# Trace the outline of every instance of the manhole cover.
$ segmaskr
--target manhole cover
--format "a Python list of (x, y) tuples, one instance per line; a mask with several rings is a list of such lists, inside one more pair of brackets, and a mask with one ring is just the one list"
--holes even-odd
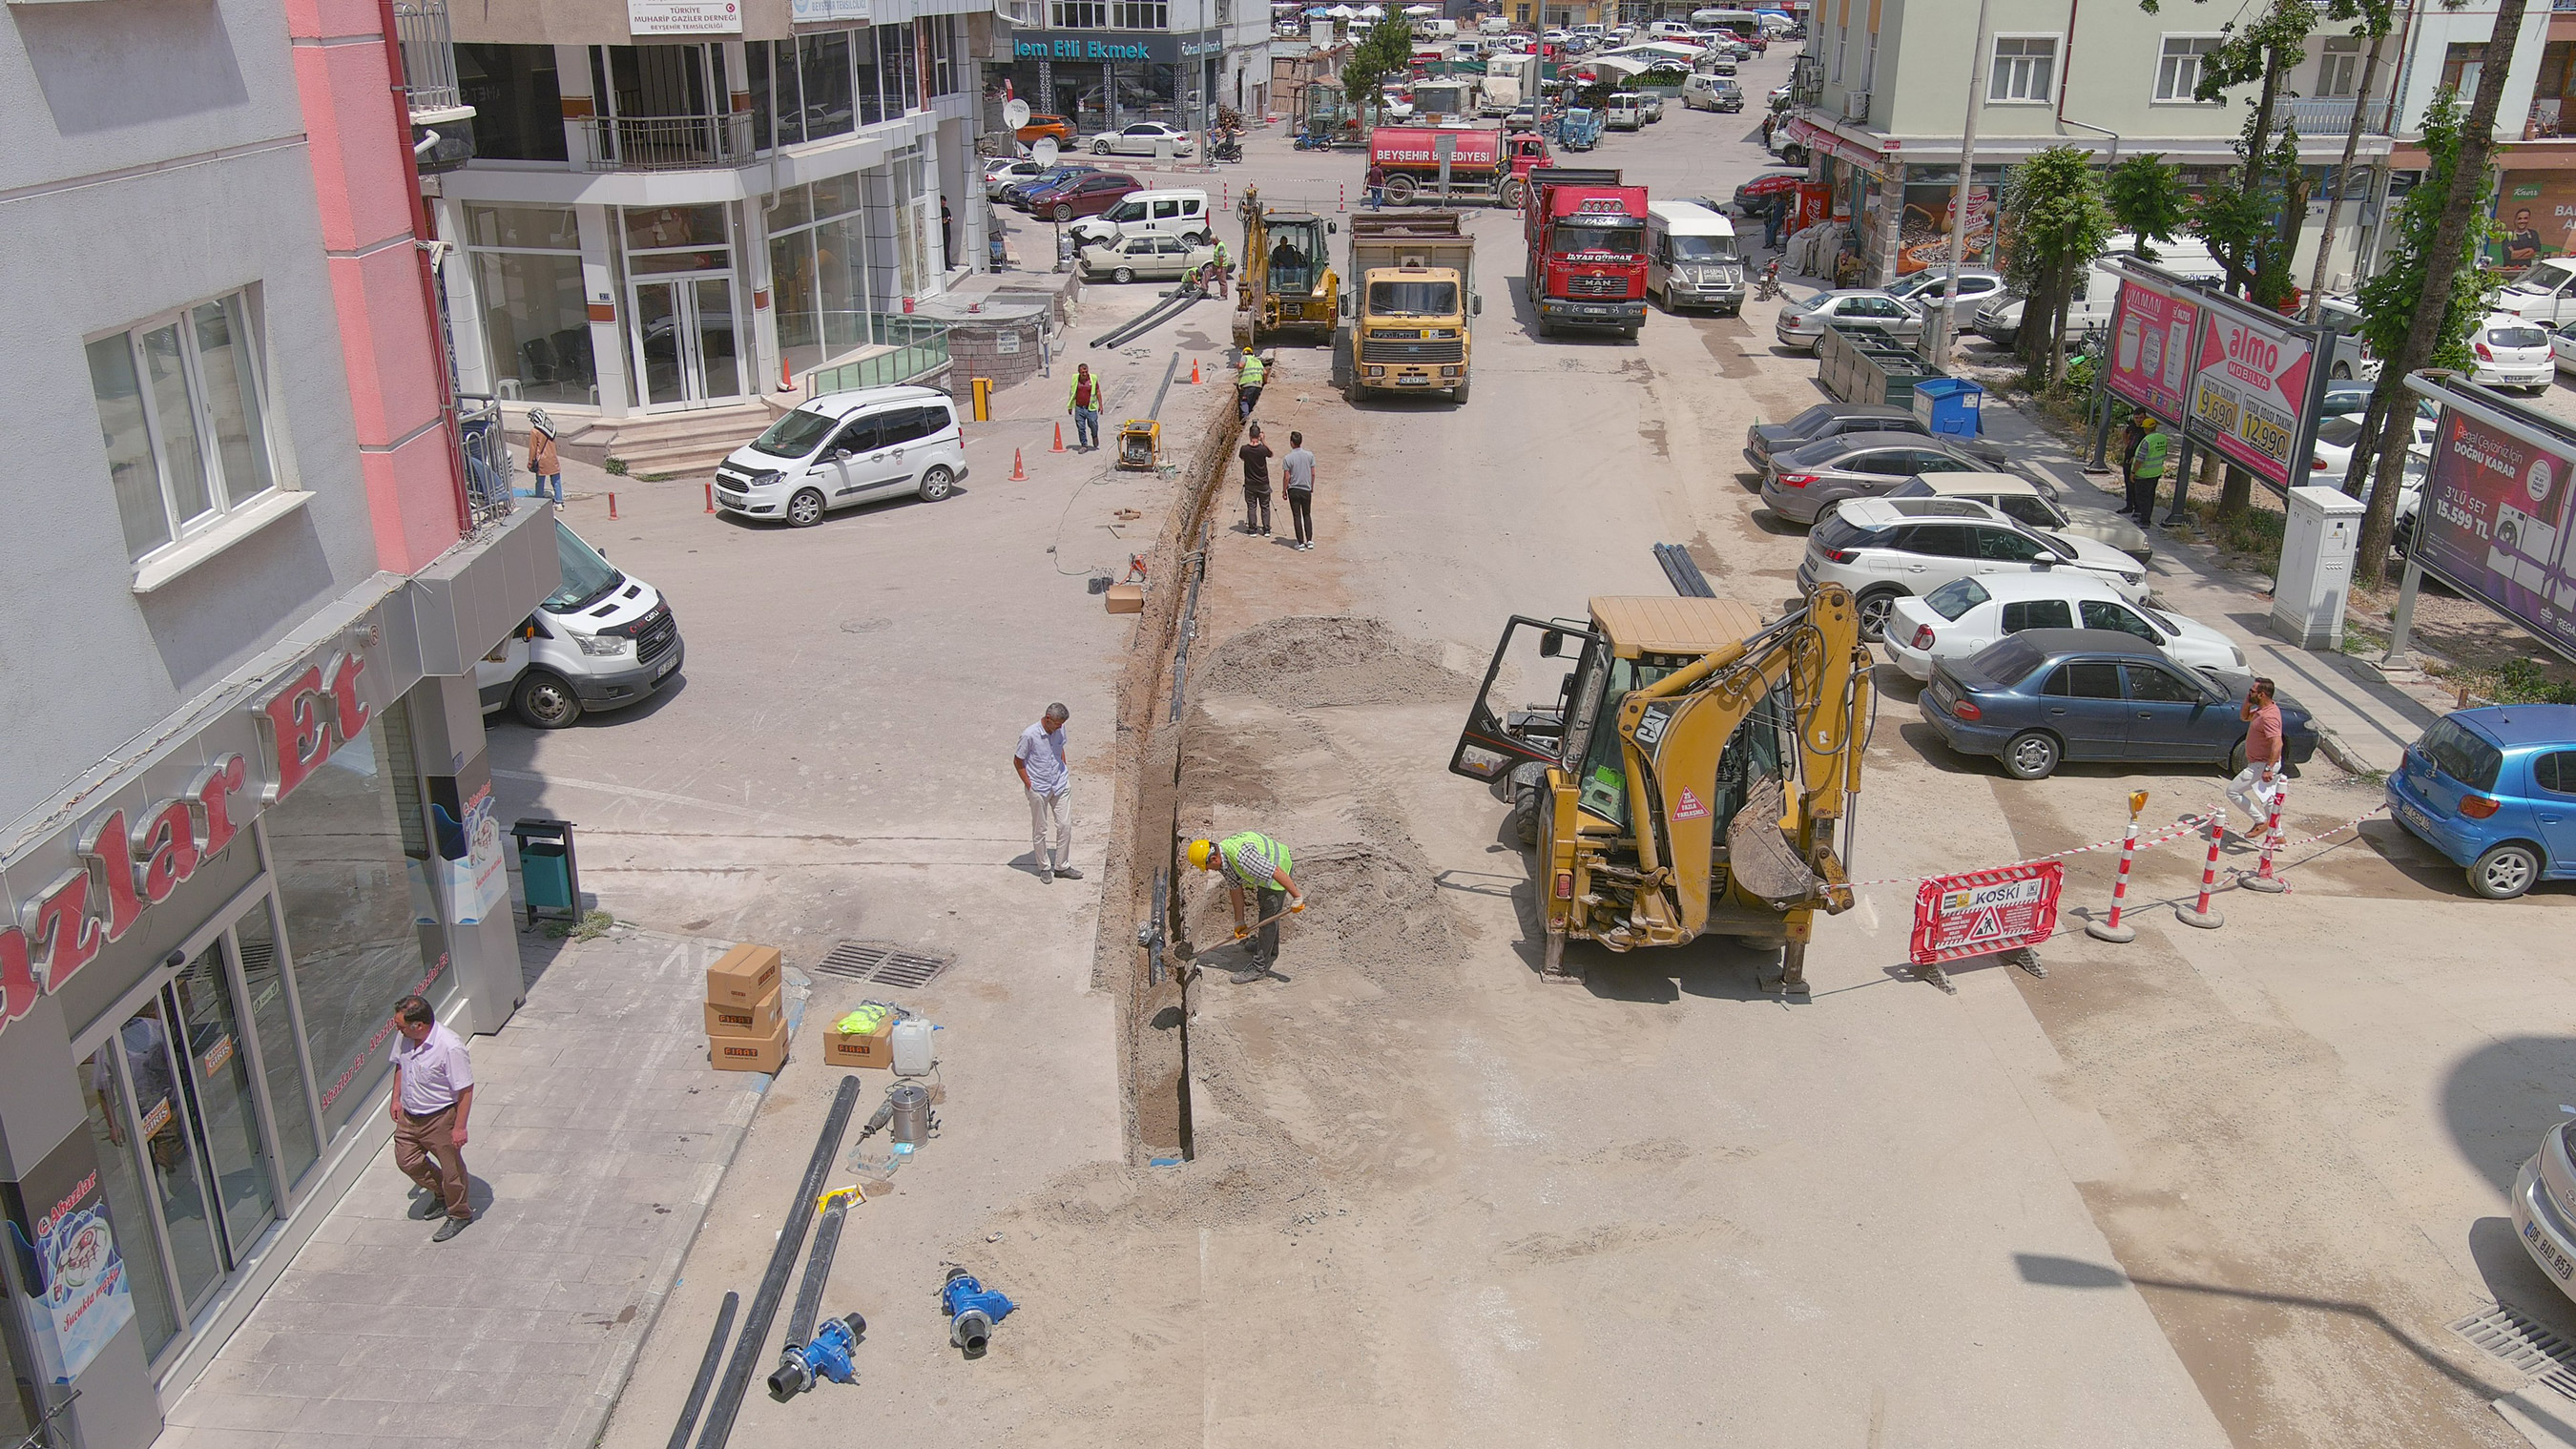
[(901, 988), (918, 988), (926, 985), (951, 965), (953, 957), (927, 954), (884, 943), (844, 941), (833, 946), (815, 966), (817, 972), (859, 982)]
[(2500, 1305), (2452, 1323), (2448, 1327), (2500, 1362), (2538, 1379), (2542, 1385), (2576, 1401), (2576, 1345), (2545, 1325), (2510, 1306)]

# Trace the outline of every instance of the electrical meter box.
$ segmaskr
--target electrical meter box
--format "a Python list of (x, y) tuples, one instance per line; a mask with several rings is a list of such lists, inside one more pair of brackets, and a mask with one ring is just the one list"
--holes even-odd
[(2304, 486), (2289, 490), (2284, 543), (2277, 577), (2271, 623), (2275, 634), (2306, 649), (2340, 650), (2345, 610), (2365, 509), (2363, 501), (2331, 488)]

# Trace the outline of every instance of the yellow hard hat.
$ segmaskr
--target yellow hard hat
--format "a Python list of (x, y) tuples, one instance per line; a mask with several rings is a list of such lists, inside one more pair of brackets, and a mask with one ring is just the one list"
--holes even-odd
[(1214, 843), (1206, 839), (1197, 839), (1192, 841), (1188, 847), (1188, 859), (1193, 867), (1204, 870), (1211, 868), (1210, 861), (1215, 854)]

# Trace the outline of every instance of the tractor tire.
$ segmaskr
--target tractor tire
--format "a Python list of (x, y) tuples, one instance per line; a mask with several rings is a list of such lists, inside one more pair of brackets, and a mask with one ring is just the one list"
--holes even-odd
[(1508, 836), (1525, 849), (1534, 849), (1539, 843), (1541, 810), (1545, 807), (1546, 795), (1542, 785), (1536, 782), (1515, 781), (1512, 808), (1506, 822)]

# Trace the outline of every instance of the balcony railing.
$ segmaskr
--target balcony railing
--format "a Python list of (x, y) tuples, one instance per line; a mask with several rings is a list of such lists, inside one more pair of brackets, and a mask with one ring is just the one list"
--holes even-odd
[(415, 117), (459, 108), (462, 103), (456, 71), (445, 0), (395, 0), (394, 11), (404, 69), (409, 113)]
[(2302, 137), (2312, 140), (2341, 137), (2349, 131), (2357, 103), (2362, 109), (2364, 134), (2385, 135), (2390, 131), (2391, 100), (2382, 97), (2362, 104), (2348, 97), (2291, 99), (2284, 102), (2284, 120), (2296, 129)]
[(477, 527), (512, 513), (514, 506), (512, 451), (504, 435), (499, 400), (488, 396), (459, 394), (457, 408), (459, 441), (463, 452), (471, 525)]
[(950, 363), (950, 346), (946, 324), (923, 318), (894, 314), (868, 314), (869, 345), (895, 349), (816, 370), (804, 379), (809, 396), (816, 397), (856, 389), (902, 384), (925, 377)]
[(754, 160), (752, 114), (744, 112), (715, 115), (643, 117), (593, 117), (585, 127), (587, 169), (599, 171), (659, 171), (735, 167)]

